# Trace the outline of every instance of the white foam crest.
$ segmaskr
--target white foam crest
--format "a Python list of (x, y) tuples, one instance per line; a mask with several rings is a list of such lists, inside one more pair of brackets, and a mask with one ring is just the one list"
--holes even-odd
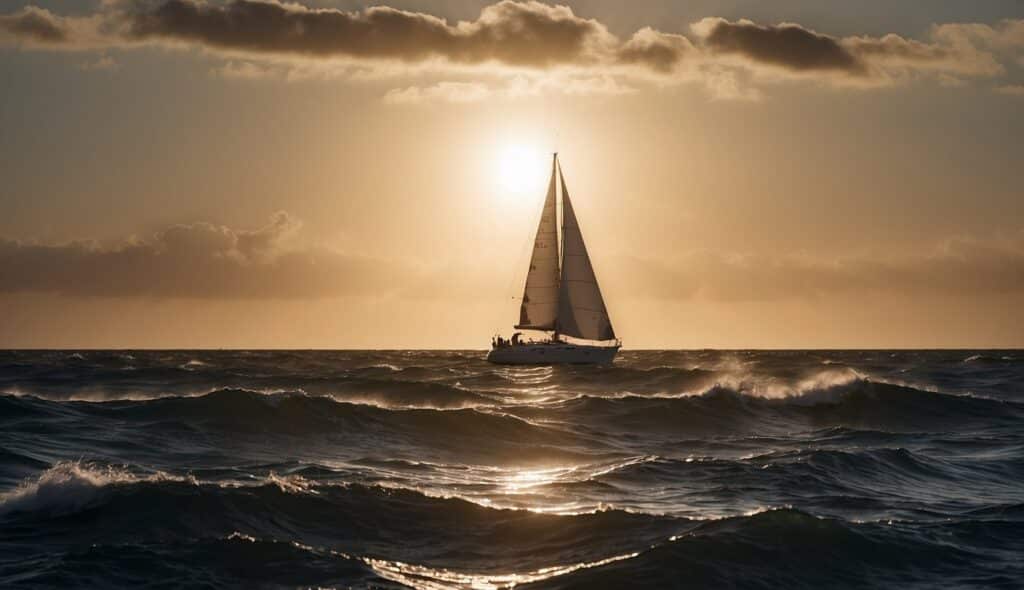
[(322, 397), (297, 389), (265, 388), (214, 387), (200, 390), (177, 392), (166, 392), (156, 391), (143, 393), (139, 392), (124, 393), (119, 391), (113, 392), (101, 389), (79, 391), (68, 397), (54, 397), (32, 393), (15, 392), (15, 395), (32, 396), (49, 401), (67, 401), (97, 403), (117, 401), (148, 401), (179, 398), (184, 399), (199, 398), (222, 391), (233, 390), (267, 396), (286, 394), (296, 394), (311, 397)]
[(24, 480), (15, 490), (0, 494), (0, 513), (45, 511), (53, 515), (73, 513), (89, 506), (98, 498), (101, 490), (111, 484), (133, 483), (141, 480), (139, 477), (123, 469), (110, 466), (103, 467), (74, 461), (56, 463), (33, 480)]
[(448, 411), (485, 408), (492, 407), (499, 405), (497, 401), (489, 402), (467, 399), (449, 404), (441, 404), (424, 402), (402, 403), (389, 402), (385, 396), (375, 396), (366, 394), (350, 396), (344, 396), (336, 394), (326, 396), (336, 402), (367, 406), (390, 411), (415, 410), (425, 410)]
[(730, 389), (748, 395), (769, 399), (781, 399), (806, 396), (808, 394), (824, 392), (859, 381), (867, 380), (866, 376), (851, 368), (827, 368), (794, 382), (789, 382), (775, 377), (751, 374), (747, 372), (727, 374), (716, 382), (716, 387)]
[(226, 537), (227, 540), (238, 540), (253, 543), (255, 543), (259, 540), (252, 536), (238, 531), (235, 531)]
[(73, 513), (89, 507), (102, 497), (103, 489), (113, 485), (124, 485), (154, 482), (179, 482), (194, 485), (209, 485), (227, 489), (272, 485), (278, 487), (282, 492), (294, 494), (318, 494), (315, 483), (297, 474), (279, 475), (272, 471), (265, 476), (246, 480), (200, 480), (191, 475), (179, 476), (159, 471), (150, 475), (140, 476), (120, 466), (105, 466), (79, 461), (64, 461), (55, 464), (35, 478), (24, 480), (13, 490), (0, 494), (0, 515), (17, 512), (45, 512), (51, 516), (56, 516)]
[(266, 478), (266, 482), (277, 486), (282, 492), (298, 494), (311, 494), (315, 495), (319, 493), (315, 488), (315, 483), (297, 474), (283, 475), (279, 475), (271, 471)]

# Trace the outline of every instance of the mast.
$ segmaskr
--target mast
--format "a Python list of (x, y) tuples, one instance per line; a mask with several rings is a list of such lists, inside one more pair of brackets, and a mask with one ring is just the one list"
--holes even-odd
[[(556, 211), (560, 216), (558, 219), (557, 228), (559, 232), (558, 236), (559, 272), (558, 278), (559, 290), (561, 294), (562, 271), (564, 262), (564, 210), (564, 182), (562, 190), (559, 193), (556, 202)], [(555, 325), (552, 339), (556, 342), (559, 338), (559, 325), (556, 311)], [(555, 151), (553, 157), (558, 174), (561, 176), (561, 165), (558, 159), (558, 152)], [(556, 170), (553, 170), (553, 177)], [(554, 182), (554, 177), (551, 181)]]

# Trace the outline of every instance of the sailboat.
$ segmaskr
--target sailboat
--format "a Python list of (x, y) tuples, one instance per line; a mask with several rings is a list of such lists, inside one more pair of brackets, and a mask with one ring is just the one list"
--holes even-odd
[[(522, 365), (543, 364), (600, 364), (612, 362), (622, 344), (614, 332), (569, 195), (557, 152), (553, 157), (551, 178), (535, 238), (520, 309), (520, 318), (514, 329), (546, 333), (544, 339), (526, 341), (518, 331), (510, 340), (495, 336), (487, 360), (494, 363)], [(559, 224), (558, 189), (560, 186), (561, 220)]]

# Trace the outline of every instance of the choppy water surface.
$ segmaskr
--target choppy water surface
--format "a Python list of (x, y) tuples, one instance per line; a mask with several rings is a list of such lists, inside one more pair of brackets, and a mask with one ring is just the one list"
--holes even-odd
[(626, 352), (610, 367), (501, 367), (488, 365), (479, 352), (5, 351), (0, 359), (0, 587), (197, 586), (444, 588), (620, 588), (1024, 587), (1024, 351), (868, 352)]

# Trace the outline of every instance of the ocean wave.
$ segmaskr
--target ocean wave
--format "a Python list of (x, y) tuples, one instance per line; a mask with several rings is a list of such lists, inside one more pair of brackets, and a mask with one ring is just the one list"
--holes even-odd
[[(195, 563), (198, 570), (222, 581), (254, 579), (230, 565), (261, 556), (251, 568), (267, 568), (267, 580), (281, 584), (373, 584), (371, 575), (416, 587), (516, 587), (670, 586), (682, 575), (700, 587), (728, 587), (753, 580), (766, 587), (808, 587), (865, 583), (888, 585), (921, 568), (928, 583), (964, 583), (963, 572), (972, 571), (990, 581), (1015, 574), (1008, 569), (1022, 513), (1019, 503), (977, 508), (956, 521), (855, 523), (835, 518), (821, 518), (796, 509), (760, 509), (735, 517), (678, 518), (610, 509), (568, 516), (486, 507), (454, 497), (441, 498), (415, 490), (353, 484), (321, 483), (300, 475), (269, 474), (252, 480), (211, 481), (90, 463), (60, 463), (0, 498), (0, 520), (17, 542), (59, 528), (67, 531), (63, 540), (88, 547), (96, 537), (104, 541), (55, 565), (62, 573), (106, 567), (133, 580), (131, 566), (117, 562), (115, 547), (130, 562), (160, 562), (159, 572), (186, 564), (190, 545), (203, 546), (209, 555)], [(932, 475), (926, 462), (898, 448), (866, 454), (809, 452), (781, 458), (790, 464), (874, 461), (883, 467)], [(649, 487), (640, 472), (675, 467), (705, 468), (716, 464), (639, 457), (587, 473), (588, 478)], [(737, 462), (757, 466), (780, 458), (763, 455)], [(991, 548), (988, 558), (969, 547)], [(692, 472), (673, 475), (681, 481), (694, 478)], [(481, 549), (501, 546), (500, 555)], [(45, 580), (46, 568), (32, 574)], [(800, 579), (787, 576), (802, 567)]]
[[(581, 396), (544, 408), (542, 413), (561, 420), (597, 423), (614, 431), (668, 432), (704, 435), (753, 431), (789, 433), (796, 429), (817, 429), (833, 427), (848, 427), (860, 430), (905, 431), (932, 431), (976, 425), (990, 426), (999, 422), (1018, 421), (1024, 416), (1024, 404), (972, 396), (954, 395), (925, 391), (910, 387), (859, 379), (840, 384), (806, 390), (797, 395), (778, 398), (766, 398), (728, 387), (715, 386), (698, 395), (674, 397), (625, 397)], [(541, 410), (526, 410), (527, 417), (539, 415)]]
[(749, 515), (688, 524), (680, 532), (641, 549), (607, 555), (601, 558), (551, 565), (537, 569), (501, 572), (444, 568), (374, 558), (364, 560), (381, 576), (416, 588), (545, 588), (644, 587), (657, 588), (678, 587), (685, 578), (687, 587), (713, 588), (726, 587), (793, 588), (848, 587), (852, 588), (890, 586), (911, 580), (929, 588), (958, 588), (967, 585), (1006, 587), (1024, 568), (1017, 566), (1007, 569), (1000, 560), (986, 560), (946, 542), (945, 538), (967, 534), (1005, 536), (1006, 530), (982, 523), (968, 523), (971, 532), (963, 531), (963, 523), (939, 525), (937, 531), (921, 531), (910, 527), (881, 524), (855, 524), (838, 519), (820, 518), (789, 507), (755, 512)]
[(398, 590), (407, 586), (394, 584), (377, 574), (364, 560), (326, 549), (312, 547), (295, 541), (261, 538), (235, 532), (226, 536), (201, 538), (184, 541), (158, 541), (92, 542), (54, 559), (52, 553), (21, 553), (17, 562), (0, 564), (0, 584), (16, 587), (119, 587), (132, 588), (156, 585), (171, 585), (177, 587), (257, 587), (264, 588), (337, 587), (384, 590)]
[(1018, 359), (1017, 357), (1007, 354), (974, 354), (963, 359), (962, 363), (992, 364), (999, 365), (1015, 363)]
[(0, 515), (6, 526), (30, 536), (59, 525), (88, 522), (90, 526), (67, 537), (69, 543), (98, 537), (115, 544), (146, 538), (167, 542), (240, 533), (258, 538), (297, 538), (308, 544), (328, 546), (354, 555), (383, 555), (418, 563), (477, 563), (480, 547), (502, 546), (502, 563), (518, 568), (536, 565), (549, 558), (601, 554), (624, 543), (638, 548), (679, 528), (676, 519), (611, 510), (572, 517), (485, 507), (456, 498), (439, 498), (413, 490), (353, 484), (317, 484), (301, 479), (269, 475), (258, 482), (209, 482), (186, 477), (142, 476), (121, 469), (79, 464), (59, 464), (0, 500)]
[(906, 584), (910, 579), (923, 588), (955, 588), (978, 585), (992, 587), (1009, 584), (1021, 571), (1020, 566), (1007, 570), (1004, 562), (988, 559), (944, 541), (940, 534), (930, 535), (909, 527), (851, 523), (836, 519), (819, 518), (795, 509), (776, 509), (753, 515), (703, 523), (665, 543), (660, 543), (632, 558), (578, 571), (536, 586), (540, 588), (646, 587), (677, 587), (682, 578), (691, 587), (836, 588), (887, 587)]
[(159, 474), (144, 478), (118, 467), (104, 466), (76, 461), (59, 462), (34, 479), (24, 481), (13, 490), (0, 494), (0, 516), (16, 513), (42, 513), (48, 516), (59, 516), (80, 511), (93, 505), (100, 500), (103, 490), (113, 485), (137, 483), (144, 481), (173, 481), (170, 476)]
[[(296, 452), (313, 452), (328, 457), (347, 458), (385, 451), (393, 457), (482, 464), (561, 464), (583, 460), (599, 452), (602, 446), (558, 424), (537, 422), (505, 413), (472, 409), (386, 408), (294, 393), (266, 394), (241, 390), (222, 390), (202, 396), (165, 398), (138, 402), (54, 402), (32, 398), (0, 397), (0, 406), (17, 406), (23, 414), (22, 419), (7, 419), (0, 411), (0, 426), (26, 433), (45, 431), (54, 434), (37, 442), (41, 449), (57, 451), (65, 445), (63, 423), (70, 421), (81, 423), (101, 437), (114, 430), (127, 436), (130, 429), (139, 433), (136, 437), (150, 441), (145, 446), (128, 440), (120, 446), (130, 452), (144, 453), (145, 461), (159, 461), (162, 452), (197, 453), (227, 461), (233, 454), (228, 450), (244, 441), (249, 445), (273, 445)], [(77, 443), (85, 453), (108, 453), (102, 444)]]
[[(929, 518), (936, 514), (964, 514), (994, 502), (1012, 503), (1019, 495), (1016, 483), (1024, 473), (1024, 468), (1016, 461), (937, 459), (902, 448), (878, 448), (846, 451), (817, 449), (779, 451), (733, 459), (711, 457), (661, 458), (629, 465), (594, 478), (594, 483), (611, 486), (608, 490), (593, 486), (558, 490), (562, 497), (568, 496), (591, 503), (610, 502), (621, 508), (699, 518), (709, 514), (708, 506), (730, 506), (729, 510), (715, 509), (712, 514), (727, 515), (762, 505), (796, 505), (813, 508), (820, 513), (864, 519), (888, 517)], [(629, 501), (635, 497), (644, 501)]]
[(662, 395), (679, 395), (701, 391), (724, 377), (715, 371), (705, 369), (659, 366), (647, 368), (612, 366), (600, 367), (557, 367), (557, 374), (551, 377), (556, 378), (560, 389), (585, 393), (614, 391), (618, 395), (635, 395), (639, 396)]
[(390, 379), (386, 380), (351, 379), (338, 383), (313, 389), (340, 401), (377, 405), (386, 408), (464, 409), (468, 408), (494, 406), (499, 403), (495, 399), (464, 389), (443, 383), (429, 381), (423, 382)]
[[(561, 463), (581, 457), (580, 452), (624, 451), (633, 455), (632, 443), (642, 433), (645, 448), (660, 439), (659, 454), (681, 438), (712, 440), (751, 434), (790, 437), (794, 432), (880, 444), (903, 443), (898, 433), (931, 433), (1019, 424), (1024, 417), (1024, 404), (973, 396), (943, 394), (868, 380), (856, 380), (781, 398), (766, 398), (719, 385), (690, 396), (584, 396), (538, 405), (527, 405), (432, 407), (363, 403), (297, 392), (266, 393), (240, 389), (223, 389), (193, 397), (169, 397), (152, 400), (93, 403), (55, 402), (29, 397), (0, 396), (0, 423), (23, 427), (28, 419), (58, 422), (79, 418), (99, 427), (103, 420), (132, 423), (156, 431), (205, 433), (211, 436), (324, 434), (336, 439), (335, 444), (414, 446), (448, 455), (463, 455), (462, 462), (483, 460)], [(440, 386), (438, 395), (469, 396), (474, 394)], [(447, 401), (468, 401), (472, 397), (448, 397)], [(400, 396), (416, 396), (412, 386)]]
[[(56, 401), (142, 401), (172, 397), (198, 397), (219, 391), (237, 389), (266, 393), (301, 392), (346, 401), (390, 407), (418, 407), (444, 409), (489, 406), (497, 404), (495, 399), (457, 386), (433, 380), (400, 379), (393, 375), (386, 377), (369, 377), (346, 373), (328, 377), (259, 376), (222, 373), (207, 375), (210, 365), (199, 361), (190, 361), (177, 367), (142, 368), (134, 367), (120, 367), (115, 370), (100, 370), (84, 376), (73, 373), (65, 376), (49, 375), (42, 379), (0, 385), (0, 391), (9, 395), (29, 396)], [(131, 375), (122, 374), (130, 369)]]
[(1024, 477), (1024, 374), (1017, 351), (624, 351), (611, 367), (508, 367), (488, 365), (479, 351), (182, 351), (0, 351), (0, 393), (0, 422), (0, 529), (5, 553), (0, 562), (0, 587), (127, 586), (168, 583), (210, 587), (517, 587), (540, 588), (639, 587), (1015, 587), (1024, 574), (1020, 483)]

